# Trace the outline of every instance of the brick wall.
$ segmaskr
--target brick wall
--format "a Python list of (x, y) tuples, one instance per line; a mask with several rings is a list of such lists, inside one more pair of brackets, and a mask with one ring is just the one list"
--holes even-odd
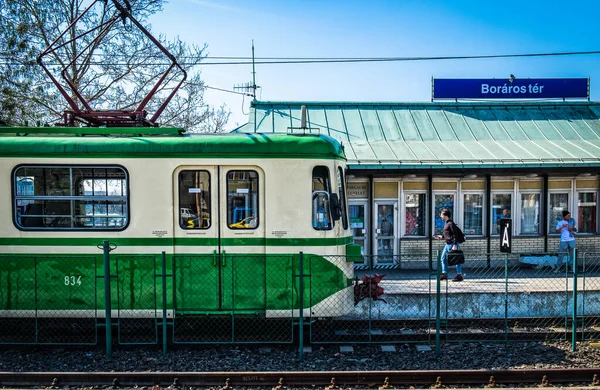
[[(429, 239), (401, 239), (399, 243), (400, 260), (402, 264), (403, 268), (420, 269), (428, 268), (429, 262), (428, 254), (429, 252)], [(518, 265), (518, 253), (544, 253), (544, 236), (541, 237), (513, 237), (512, 242), (512, 254), (508, 257), (511, 265)], [(578, 255), (577, 254), (578, 262), (581, 266), (583, 258), (585, 252), (592, 253), (600, 253), (600, 235), (594, 235), (592, 236), (577, 236), (576, 240)], [(477, 238), (475, 239), (468, 239), (461, 247), (467, 256), (473, 261), (487, 257), (487, 238)], [(492, 259), (497, 259), (493, 263), (504, 264), (500, 259), (504, 258), (499, 249), (499, 237), (493, 237), (491, 241), (491, 248), (490, 252)], [(552, 236), (548, 238), (548, 252), (554, 252), (558, 251), (559, 245), (559, 237)], [(444, 244), (443, 240), (434, 240), (432, 246), (434, 257), (437, 251), (442, 251)], [(476, 266), (476, 263), (470, 262), (470, 266)], [(434, 268), (436, 262), (434, 258)]]

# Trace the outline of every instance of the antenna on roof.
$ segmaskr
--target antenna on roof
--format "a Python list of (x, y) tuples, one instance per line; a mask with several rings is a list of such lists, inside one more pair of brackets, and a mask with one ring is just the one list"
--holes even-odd
[(253, 97), (254, 100), (256, 100), (256, 90), (261, 87), (256, 85), (256, 77), (255, 64), (254, 47), (254, 43), (252, 39), (252, 81), (250, 84), (249, 82), (241, 84), (234, 85), (233, 90), (242, 90), (246, 94)]
[[(245, 94), (253, 97), (253, 101), (256, 101), (256, 90), (261, 87), (256, 85), (255, 57), (254, 48), (254, 42), (252, 39), (252, 84), (247, 83), (236, 85), (232, 88), (235, 90), (242, 90)], [(256, 110), (254, 110), (254, 132), (256, 132)]]

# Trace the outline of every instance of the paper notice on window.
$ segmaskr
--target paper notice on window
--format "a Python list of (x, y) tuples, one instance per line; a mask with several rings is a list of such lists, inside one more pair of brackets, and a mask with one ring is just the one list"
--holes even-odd
[(239, 188), (235, 191), (238, 193), (242, 193), (246, 194), (249, 193), (249, 189), (245, 188)]
[(200, 188), (189, 188), (189, 193), (202, 193), (202, 189)]

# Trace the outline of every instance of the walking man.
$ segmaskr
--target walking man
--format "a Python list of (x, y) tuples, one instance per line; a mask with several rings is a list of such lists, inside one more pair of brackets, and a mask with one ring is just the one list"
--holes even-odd
[[(442, 252), (441, 257), (442, 274), (439, 280), (443, 280), (447, 279), (447, 271), (448, 265), (447, 256), (450, 251), (459, 249), (460, 245), (457, 235), (457, 227), (451, 219), (451, 213), (449, 209), (445, 208), (441, 210), (440, 218), (445, 221), (445, 225), (443, 229), (443, 236), (436, 236), (436, 239), (444, 239), (446, 243)], [(456, 264), (456, 277), (451, 281), (459, 282), (463, 281), (462, 270), (462, 264)]]
[[(558, 263), (553, 272), (558, 273), (560, 268), (564, 263), (568, 269), (570, 263), (572, 267), (576, 266), (575, 253), (575, 232), (577, 232), (575, 221), (568, 210), (563, 210), (563, 219), (557, 222), (556, 232), (560, 234), (560, 243), (558, 257)], [(564, 261), (565, 254), (567, 254), (569, 259), (568, 261)]]

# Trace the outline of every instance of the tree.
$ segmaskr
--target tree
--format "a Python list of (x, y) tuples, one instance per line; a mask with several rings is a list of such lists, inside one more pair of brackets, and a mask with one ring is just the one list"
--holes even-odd
[[(0, 0), (0, 86), (0, 119), (11, 124), (55, 123), (60, 120), (65, 109), (69, 108), (64, 98), (35, 60), (91, 3), (93, 7), (54, 45), (57, 49), (42, 58), (54, 78), (60, 81), (73, 99), (74, 93), (61, 78), (61, 70), (65, 70), (65, 77), (76, 87), (95, 110), (134, 109), (157, 82), (171, 62), (146, 36), (127, 19), (119, 19), (106, 33), (97, 28), (82, 36), (87, 31), (105, 23), (119, 13), (113, 1), (69, 0)], [(185, 66), (189, 76), (158, 120), (163, 125), (180, 126), (189, 131), (223, 131), (229, 115), (224, 106), (216, 110), (204, 103), (204, 85), (198, 72), (194, 70), (206, 56), (207, 46), (189, 46), (177, 38), (169, 41), (162, 35), (157, 38), (175, 58), (185, 58)], [(130, 7), (131, 15), (150, 31), (148, 17), (162, 10), (163, 0), (116, 0), (124, 7)], [(181, 80), (182, 73), (171, 72), (154, 97), (146, 107), (147, 112), (154, 113)], [(102, 38), (99, 43), (92, 40), (100, 34)]]

